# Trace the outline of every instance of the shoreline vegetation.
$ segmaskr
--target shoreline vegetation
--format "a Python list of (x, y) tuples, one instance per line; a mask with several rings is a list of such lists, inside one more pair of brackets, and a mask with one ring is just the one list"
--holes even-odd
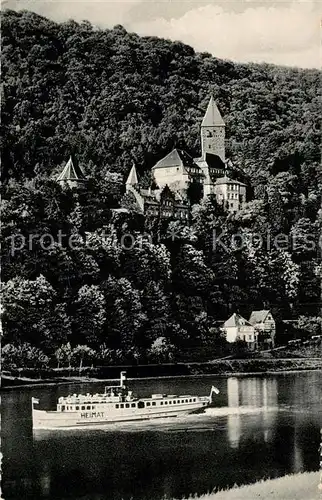
[(121, 366), (94, 367), (85, 367), (80, 371), (72, 368), (39, 370), (33, 369), (20, 369), (2, 372), (1, 379), (1, 389), (12, 389), (27, 386), (40, 386), (88, 382), (102, 382), (108, 380), (118, 379), (120, 370), (127, 370), (128, 378), (136, 380), (173, 378), (183, 378), (207, 376), (216, 376), (220, 377), (237, 376), (272, 375), (283, 373), (322, 370), (322, 358), (291, 358), (289, 359), (242, 359), (218, 360), (205, 363), (186, 363), (155, 365)]
[(302, 500), (305, 498), (308, 500), (320, 500), (321, 490), (319, 492), (320, 474), (317, 470), (316, 472), (309, 472), (293, 474), (278, 478), (263, 480), (251, 485), (245, 485), (226, 490), (222, 490), (215, 493), (208, 494), (197, 497), (190, 497), (186, 500), (263, 500)]

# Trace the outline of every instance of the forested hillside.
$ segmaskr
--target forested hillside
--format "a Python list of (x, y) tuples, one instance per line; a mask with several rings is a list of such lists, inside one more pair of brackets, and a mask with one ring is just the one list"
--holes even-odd
[[(225, 347), (218, 332), (218, 322), (237, 310), (247, 317), (253, 308), (271, 308), (277, 320), (302, 317), (302, 330), (312, 333), (319, 330), (321, 268), (318, 241), (322, 225), (321, 203), (322, 177), (320, 162), (320, 107), (318, 99), (321, 74), (316, 70), (303, 70), (266, 65), (240, 64), (220, 60), (180, 43), (128, 33), (120, 25), (111, 30), (96, 30), (87, 22), (57, 24), (30, 12), (5, 11), (2, 15), (2, 186), (3, 340), (8, 358), (43, 359), (56, 353), (61, 363), (69, 357), (66, 344), (89, 346), (76, 352), (75, 357), (84, 355), (104, 361), (162, 360), (203, 351), (214, 355)], [(143, 184), (148, 181), (151, 166), (174, 147), (183, 148), (196, 157), (200, 154), (200, 123), (212, 91), (226, 124), (227, 154), (236, 168), (236, 175), (248, 183), (251, 201), (235, 216), (223, 214), (212, 199), (193, 207), (189, 227), (172, 221), (165, 225), (134, 213), (117, 213), (110, 210), (119, 206), (124, 192), (123, 181), (134, 161)], [(53, 180), (72, 152), (89, 180), (77, 189), (63, 189)], [(125, 233), (135, 236), (135, 245), (123, 244)], [(284, 235), (284, 243), (274, 246), (274, 237)], [(43, 357), (31, 345), (45, 353)]]

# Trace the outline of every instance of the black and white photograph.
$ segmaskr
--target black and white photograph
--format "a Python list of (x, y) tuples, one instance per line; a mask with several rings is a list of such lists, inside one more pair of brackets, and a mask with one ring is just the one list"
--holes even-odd
[(1, 472), (0, 495), (1, 500), (322, 500), (322, 105), (322, 0), (1, 0), (1, 274), (0, 332), (1, 342)]

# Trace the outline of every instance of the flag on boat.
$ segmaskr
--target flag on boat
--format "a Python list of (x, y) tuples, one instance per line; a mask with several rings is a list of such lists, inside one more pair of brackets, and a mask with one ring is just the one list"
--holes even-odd
[(32, 397), (32, 403), (35, 404), (39, 404), (39, 399), (37, 398)]
[(219, 394), (220, 393), (219, 389), (214, 386), (212, 386), (211, 391), (212, 392), (216, 393), (214, 394)]

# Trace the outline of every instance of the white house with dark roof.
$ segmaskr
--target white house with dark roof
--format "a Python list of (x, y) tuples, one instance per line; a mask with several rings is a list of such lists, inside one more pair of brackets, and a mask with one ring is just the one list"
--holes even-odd
[(203, 174), (201, 168), (196, 164), (191, 156), (185, 151), (179, 149), (175, 149), (159, 161), (156, 164), (152, 169), (153, 176), (158, 188), (163, 189), (167, 184), (170, 189), (175, 191), (184, 192), (186, 191), (193, 180), (201, 181)]
[(272, 348), (275, 346), (276, 324), (274, 319), (270, 310), (259, 310), (255, 311), (252, 311), (249, 321), (251, 325), (255, 328), (255, 330), (259, 335), (259, 340), (263, 347)]
[(225, 334), (227, 342), (232, 343), (236, 342), (237, 340), (241, 340), (246, 342), (248, 348), (252, 350), (257, 348), (258, 342), (258, 334), (255, 330), (254, 326), (247, 320), (239, 314), (235, 313), (223, 324), (223, 330)]

